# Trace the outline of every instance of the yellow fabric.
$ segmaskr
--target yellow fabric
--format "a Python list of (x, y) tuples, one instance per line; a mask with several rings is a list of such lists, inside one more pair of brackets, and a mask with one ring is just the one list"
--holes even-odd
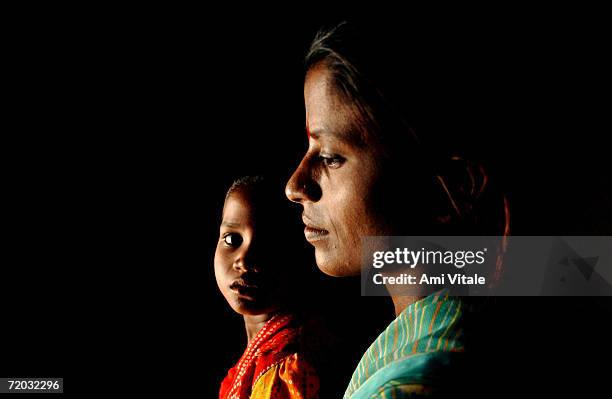
[(313, 368), (296, 353), (287, 357), (266, 371), (254, 384), (250, 398), (253, 399), (317, 399), (319, 392), (319, 380)]
[(370, 398), (375, 399), (390, 399), (413, 398), (426, 398), (435, 396), (435, 390), (427, 386), (419, 384), (400, 384), (402, 385), (397, 385), (382, 387), (375, 395)]

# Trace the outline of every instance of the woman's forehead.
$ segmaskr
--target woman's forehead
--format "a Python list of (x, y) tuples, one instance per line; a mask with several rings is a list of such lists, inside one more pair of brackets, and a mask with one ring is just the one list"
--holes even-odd
[(351, 142), (361, 139), (361, 135), (354, 135), (358, 127), (358, 115), (355, 108), (349, 105), (338, 96), (326, 77), (327, 73), (314, 71), (307, 76), (304, 90), (306, 114), (306, 125), (309, 136), (316, 140), (325, 139), (339, 139)]
[(304, 87), (304, 95), (306, 114), (308, 127), (311, 132), (325, 128), (330, 123), (330, 119), (338, 112), (341, 111), (341, 104), (339, 104), (330, 85), (327, 72), (323, 69), (318, 68), (310, 71), (306, 77)]

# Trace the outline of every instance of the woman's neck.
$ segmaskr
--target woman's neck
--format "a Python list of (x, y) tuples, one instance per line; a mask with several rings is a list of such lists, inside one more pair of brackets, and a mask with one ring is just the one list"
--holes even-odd
[(268, 321), (273, 317), (275, 313), (265, 313), (267, 314), (255, 315), (244, 315), (245, 326), (247, 335), (247, 342), (250, 343), (251, 341), (263, 327), (266, 323)]
[(396, 317), (401, 313), (410, 305), (414, 303), (423, 298), (422, 296), (391, 296), (394, 305), (395, 313)]

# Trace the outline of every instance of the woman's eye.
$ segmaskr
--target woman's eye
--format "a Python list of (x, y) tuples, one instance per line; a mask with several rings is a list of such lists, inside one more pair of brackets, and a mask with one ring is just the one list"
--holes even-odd
[(344, 161), (345, 160), (341, 157), (334, 155), (319, 155), (320, 161), (321, 159), (322, 164), (329, 168), (337, 168), (341, 166)]
[(242, 242), (242, 238), (239, 234), (235, 233), (227, 233), (223, 238), (224, 243), (228, 246), (233, 247), (235, 248), (240, 246)]

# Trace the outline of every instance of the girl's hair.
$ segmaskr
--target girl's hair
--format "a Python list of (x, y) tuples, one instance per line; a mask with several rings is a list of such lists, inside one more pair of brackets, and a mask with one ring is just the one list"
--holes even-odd
[(233, 193), (241, 190), (242, 189), (247, 191), (251, 191), (259, 189), (263, 186), (264, 180), (263, 176), (244, 176), (235, 180), (231, 185), (228, 190), (226, 194), (226, 199)]
[(270, 219), (264, 221), (268, 225), (274, 225), (275, 230), (287, 235), (287, 239), (303, 241), (303, 237), (301, 233), (302, 229), (299, 216), (294, 208), (284, 195), (284, 188), (281, 184), (283, 180), (270, 179), (260, 175), (253, 176), (243, 176), (233, 181), (226, 194), (226, 201), (232, 194), (239, 193), (245, 195), (257, 214)]

